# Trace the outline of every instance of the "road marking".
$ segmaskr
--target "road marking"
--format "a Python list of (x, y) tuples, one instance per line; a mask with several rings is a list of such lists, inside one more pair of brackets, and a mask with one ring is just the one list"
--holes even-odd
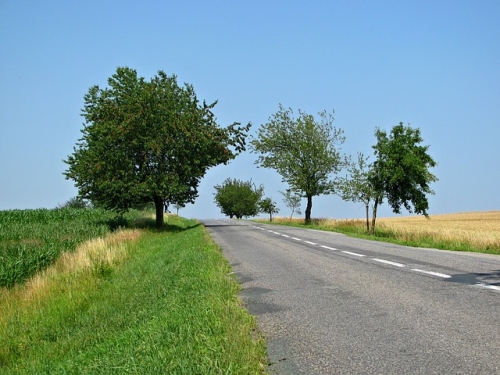
[[(418, 269), (410, 269), (413, 271), (430, 275), (442, 278), (451, 278), (453, 276), (437, 272)], [(296, 237), (291, 237), (287, 235), (260, 227), (256, 227), (257, 229), (264, 230), (268, 231), (268, 232), (298, 241), (302, 241), (308, 244), (317, 245), (317, 243), (300, 239)], [(372, 258), (372, 260), (377, 262), (386, 264), (391, 265), (402, 268), (406, 267), (406, 265), (399, 263), (383, 259), (376, 258)], [(500, 291), (500, 286), (493, 285), (484, 283), (477, 283), (474, 285), (481, 287), (497, 291)], [(343, 253), (354, 256), (361, 257), (365, 257), (366, 255), (361, 254), (348, 251), (341, 251)], [(334, 251), (338, 250), (338, 249), (324, 245), (320, 245), (320, 247), (330, 250)]]
[(498, 286), (493, 285), (484, 283), (478, 283), (474, 285), (478, 286), (499, 291), (500, 291), (500, 287)]
[(403, 264), (394, 262), (382, 259), (374, 258), (372, 260), (382, 263), (399, 267), (407, 267)]
[(331, 250), (333, 251), (338, 250), (338, 249), (330, 247), (324, 245), (320, 245), (321, 247), (326, 249)]
[(431, 271), (427, 271), (419, 269), (410, 269), (413, 271), (427, 274), (443, 278), (451, 278), (452, 276), (445, 274), (440, 273)]
[(361, 257), (365, 257), (365, 255), (357, 253), (346, 251), (342, 251), (343, 253), (355, 256)]

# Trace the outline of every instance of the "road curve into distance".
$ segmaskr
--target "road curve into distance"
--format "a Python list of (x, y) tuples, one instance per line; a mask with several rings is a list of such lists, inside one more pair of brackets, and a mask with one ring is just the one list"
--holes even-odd
[(269, 374), (500, 374), (500, 256), (413, 248), (378, 242), (351, 238), (342, 234), (233, 220), (207, 220), (202, 223), (225, 254), (242, 286), (241, 296), (249, 312), (256, 316), (259, 327), (268, 342)]

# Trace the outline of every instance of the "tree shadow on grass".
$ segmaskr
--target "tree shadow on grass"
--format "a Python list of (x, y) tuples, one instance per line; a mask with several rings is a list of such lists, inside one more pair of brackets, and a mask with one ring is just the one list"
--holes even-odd
[(123, 216), (118, 216), (108, 220), (105, 223), (112, 232), (117, 230), (126, 228), (129, 229), (145, 229), (156, 232), (166, 232), (175, 233), (180, 232), (197, 227), (203, 224), (194, 220), (190, 223), (186, 221), (183, 223), (176, 223), (175, 220), (169, 220), (172, 222), (169, 222), (168, 218), (165, 218), (165, 224), (160, 229), (156, 225), (156, 221), (154, 218), (142, 217), (136, 218), (138, 217), (131, 218)]

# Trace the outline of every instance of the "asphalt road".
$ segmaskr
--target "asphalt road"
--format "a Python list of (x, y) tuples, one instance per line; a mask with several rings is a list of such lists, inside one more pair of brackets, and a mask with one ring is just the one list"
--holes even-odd
[(243, 288), (241, 295), (248, 310), (257, 317), (257, 322), (267, 341), (271, 374), (500, 374), (500, 256), (412, 248), (378, 242), (355, 239), (339, 234), (242, 221), (212, 220), (203, 222), (210, 234), (223, 250)]

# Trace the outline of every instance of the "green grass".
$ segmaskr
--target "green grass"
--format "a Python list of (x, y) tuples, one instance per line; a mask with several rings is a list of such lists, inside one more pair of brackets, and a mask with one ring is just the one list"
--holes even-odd
[(255, 330), (255, 320), (241, 306), (237, 295), (239, 288), (220, 250), (212, 241), (202, 226), (195, 222), (169, 216), (167, 231), (142, 229), (141, 238), (125, 243), (126, 256), (120, 262), (104, 263), (103, 269), (58, 274), (52, 278), (50, 288), (40, 297), (27, 304), (22, 285), (0, 295), (0, 374), (249, 374), (261, 374), (265, 372), (265, 343)]
[(63, 251), (72, 251), (79, 244), (89, 239), (101, 236), (116, 228), (120, 225), (124, 225), (139, 214), (131, 211), (125, 218), (117, 219), (114, 212), (98, 209), (83, 209), (63, 208), (59, 209), (14, 210), (0, 211), (0, 287), (10, 287), (23, 282), (36, 273), (53, 264)]

